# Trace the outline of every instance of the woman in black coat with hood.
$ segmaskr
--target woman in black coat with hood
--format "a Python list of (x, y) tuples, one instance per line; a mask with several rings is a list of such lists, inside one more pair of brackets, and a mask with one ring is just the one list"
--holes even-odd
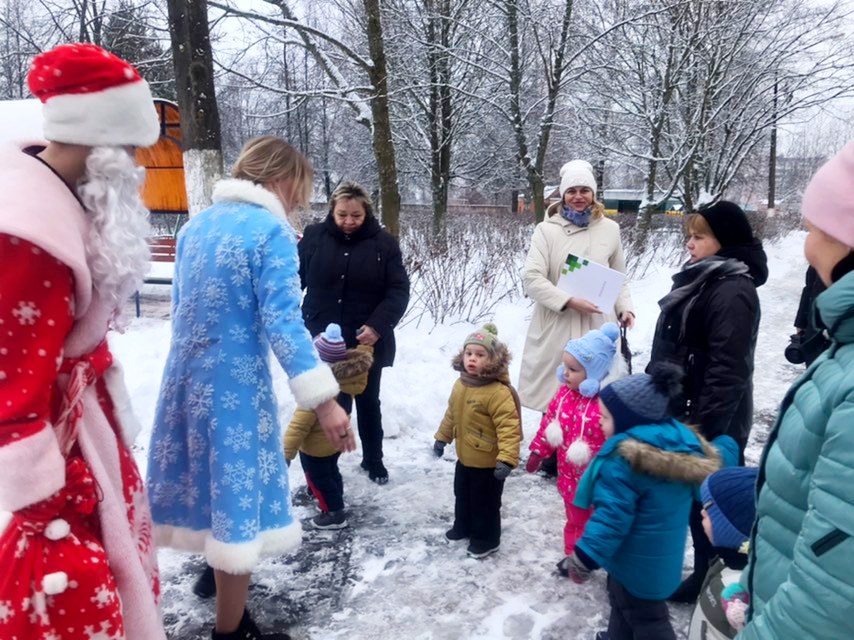
[[(680, 365), (685, 371), (683, 394), (672, 414), (697, 427), (709, 442), (720, 435), (728, 435), (738, 443), (741, 463), (753, 420), (753, 387), (754, 355), (760, 318), (760, 305), (756, 289), (767, 281), (767, 258), (760, 241), (754, 237), (750, 224), (743, 210), (733, 202), (721, 201), (689, 216), (685, 224), (690, 259), (673, 278), (673, 289), (658, 302), (661, 309), (654, 336), (650, 365), (665, 360)], [(694, 602), (697, 598), (713, 552), (702, 528), (701, 505), (695, 502), (691, 515), (691, 528), (694, 547), (694, 570), (671, 597), (674, 602)]]
[[(366, 390), (355, 399), (363, 458), (361, 465), (369, 474), (370, 480), (384, 485), (388, 480), (388, 473), (384, 465), (382, 448), (383, 432), (379, 397), (382, 368), (393, 365), (396, 348), (393, 330), (405, 312), (409, 299), (409, 282), (397, 240), (382, 228), (373, 214), (372, 202), (366, 190), (356, 183), (342, 183), (332, 194), (326, 219), (322, 222), (309, 225), (298, 245), (301, 283), (306, 292), (302, 307), (304, 323), (313, 337), (325, 330), (329, 323), (339, 323), (348, 349), (361, 344), (374, 346), (374, 362), (369, 374)], [(342, 394), (337, 400), (349, 414), (352, 407), (352, 396)]]

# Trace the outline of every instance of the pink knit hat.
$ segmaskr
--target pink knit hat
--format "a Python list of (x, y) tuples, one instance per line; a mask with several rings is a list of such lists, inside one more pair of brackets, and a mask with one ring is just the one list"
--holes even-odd
[(839, 153), (821, 167), (807, 186), (802, 201), (802, 209), (803, 217), (819, 229), (849, 247), (854, 248), (854, 202), (851, 198), (851, 192), (854, 185), (854, 141), (847, 144)]

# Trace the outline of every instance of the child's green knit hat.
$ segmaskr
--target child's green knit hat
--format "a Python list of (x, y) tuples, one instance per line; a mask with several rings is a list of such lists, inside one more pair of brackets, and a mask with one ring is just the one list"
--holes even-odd
[(495, 354), (495, 346), (497, 342), (497, 337), (498, 331), (496, 325), (492, 323), (486, 323), (479, 329), (469, 335), (464, 342), (463, 347), (473, 344), (482, 346), (491, 354)]

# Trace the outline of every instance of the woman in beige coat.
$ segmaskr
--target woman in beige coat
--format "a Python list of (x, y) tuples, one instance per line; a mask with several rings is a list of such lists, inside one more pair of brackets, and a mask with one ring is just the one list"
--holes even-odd
[(560, 188), (562, 200), (548, 209), (546, 217), (535, 229), (525, 264), (523, 276), (526, 293), (535, 301), (534, 311), (524, 347), (518, 388), (522, 405), (543, 413), (560, 385), (554, 371), (560, 362), (563, 349), (568, 340), (579, 338), (592, 329), (615, 317), (629, 329), (634, 325), (634, 314), (627, 281), (623, 286), (614, 308), (601, 310), (588, 300), (570, 296), (555, 285), (569, 252), (625, 273), (625, 261), (618, 223), (604, 216), (604, 206), (595, 199), (596, 181), (590, 164), (582, 160), (574, 160), (562, 166)]

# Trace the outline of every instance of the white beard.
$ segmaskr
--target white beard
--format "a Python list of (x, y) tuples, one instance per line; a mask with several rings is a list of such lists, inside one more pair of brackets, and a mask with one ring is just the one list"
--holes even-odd
[(140, 197), (140, 190), (144, 177), (144, 169), (137, 166), (133, 157), (121, 147), (95, 147), (87, 159), (85, 175), (79, 184), (77, 191), (92, 222), (86, 244), (87, 262), (92, 276), (93, 286), (102, 301), (114, 308), (111, 327), (123, 332), (129, 321), (123, 312), (126, 301), (142, 285), (142, 279), (149, 267), (150, 254), (147, 238), (150, 234), (149, 214)]

